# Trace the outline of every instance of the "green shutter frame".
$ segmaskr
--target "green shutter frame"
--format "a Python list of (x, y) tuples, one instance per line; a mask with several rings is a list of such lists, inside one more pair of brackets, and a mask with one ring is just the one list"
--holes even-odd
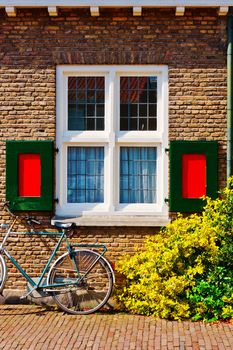
[[(53, 211), (53, 156), (54, 148), (53, 141), (6, 141), (6, 199), (9, 203), (10, 209), (14, 211)], [(20, 197), (18, 194), (18, 154), (35, 153), (40, 154), (41, 164), (41, 197)]]
[(206, 195), (212, 198), (216, 198), (218, 190), (218, 141), (170, 141), (170, 195), (169, 199), (170, 207), (170, 211), (175, 212), (201, 212), (205, 203), (203, 199), (195, 198), (182, 198), (182, 154), (206, 154), (206, 182), (207, 186), (206, 191)]

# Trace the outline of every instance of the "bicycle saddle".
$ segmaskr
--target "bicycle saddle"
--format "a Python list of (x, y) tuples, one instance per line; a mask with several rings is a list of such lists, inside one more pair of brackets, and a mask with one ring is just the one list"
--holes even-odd
[(54, 226), (61, 229), (67, 229), (71, 228), (75, 226), (75, 224), (71, 222), (64, 222), (66, 223), (62, 222), (56, 222), (55, 221)]

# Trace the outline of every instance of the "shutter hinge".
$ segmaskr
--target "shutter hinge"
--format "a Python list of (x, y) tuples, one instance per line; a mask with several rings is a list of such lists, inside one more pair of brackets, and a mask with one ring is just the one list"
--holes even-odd
[(58, 204), (59, 203), (59, 199), (57, 198), (55, 198), (54, 201)]
[(169, 198), (165, 198), (164, 201), (167, 205), (169, 202)]
[(58, 153), (59, 153), (59, 148), (57, 148), (59, 147), (55, 148), (55, 152)]
[(170, 152), (170, 148), (165, 148), (165, 153), (169, 153)]

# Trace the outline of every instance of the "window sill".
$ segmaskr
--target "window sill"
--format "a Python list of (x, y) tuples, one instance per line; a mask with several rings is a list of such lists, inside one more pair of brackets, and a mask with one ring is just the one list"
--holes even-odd
[(128, 226), (155, 227), (159, 227), (167, 225), (171, 220), (166, 216), (138, 216), (120, 215), (114, 216), (111, 215), (107, 216), (88, 216), (70, 217), (54, 216), (51, 221), (52, 226), (57, 222), (72, 222), (79, 226)]

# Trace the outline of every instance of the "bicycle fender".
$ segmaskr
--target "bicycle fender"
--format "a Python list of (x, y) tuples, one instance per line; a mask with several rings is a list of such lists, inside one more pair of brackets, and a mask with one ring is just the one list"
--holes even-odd
[[(62, 255), (56, 260), (55, 261), (50, 268), (49, 272), (48, 273), (47, 279), (47, 283), (49, 283), (50, 277), (51, 272), (53, 268), (56, 264), (56, 263), (62, 259), (67, 255), (70, 253), (68, 252), (67, 252)], [(107, 259), (105, 257), (101, 256), (104, 261), (108, 267), (112, 274), (113, 282), (115, 285), (115, 275), (113, 269), (111, 265)]]
[(5, 285), (5, 283), (7, 279), (8, 270), (7, 267), (5, 260), (1, 254), (0, 256), (0, 263), (2, 266), (3, 271), (2, 272), (2, 281), (0, 281), (0, 294), (3, 290)]

